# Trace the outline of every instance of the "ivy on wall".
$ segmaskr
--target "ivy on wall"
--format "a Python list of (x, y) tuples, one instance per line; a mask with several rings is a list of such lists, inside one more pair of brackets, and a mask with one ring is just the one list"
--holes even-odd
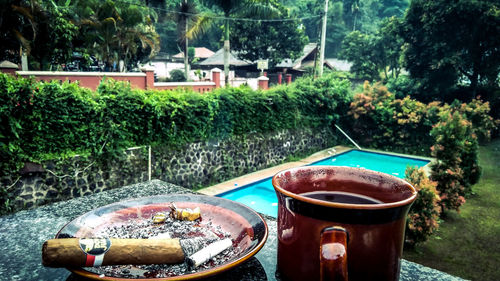
[(104, 80), (95, 92), (75, 84), (54, 82), (38, 82), (32, 79), (0, 74), (0, 145), (1, 153), (0, 176), (17, 172), (25, 162), (40, 162), (45, 160), (65, 158), (77, 155), (105, 159), (119, 154), (129, 147), (147, 145), (161, 145), (178, 146), (197, 141), (224, 139), (254, 133), (265, 133), (285, 129), (329, 127), (344, 114), (351, 99), (349, 82), (328, 76), (314, 80), (307, 78), (300, 79), (291, 86), (281, 86), (265, 91), (255, 91), (248, 87), (230, 88), (221, 88), (206, 94), (183, 89), (171, 91), (149, 91), (132, 89), (128, 83)]

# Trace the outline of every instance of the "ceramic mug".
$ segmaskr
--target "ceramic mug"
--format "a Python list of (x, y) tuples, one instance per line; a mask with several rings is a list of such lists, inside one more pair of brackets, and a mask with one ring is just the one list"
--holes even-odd
[(405, 181), (390, 175), (359, 168), (324, 166), (308, 166), (290, 169), (280, 172), (273, 177), (272, 182), (278, 197), (278, 269), (280, 277), (285, 280), (378, 280), (398, 280), (404, 240), (405, 225), (407, 213), (417, 194), (415, 188)]

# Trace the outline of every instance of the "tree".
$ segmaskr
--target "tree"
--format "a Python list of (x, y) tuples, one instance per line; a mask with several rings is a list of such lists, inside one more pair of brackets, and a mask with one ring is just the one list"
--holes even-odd
[(337, 57), (341, 49), (342, 41), (349, 32), (345, 24), (342, 16), (343, 6), (342, 2), (335, 2), (331, 5), (329, 5), (328, 11), (327, 28), (325, 52), (325, 56), (330, 57)]
[(77, 35), (78, 29), (76, 25), (71, 22), (71, 14), (69, 8), (69, 2), (59, 7), (53, 0), (44, 3), (43, 8), (34, 12), (33, 17), (37, 23), (37, 36), (31, 42), (32, 47), (29, 58), (30, 65), (30, 69), (55, 70), (62, 64), (71, 61), (73, 53), (73, 40)]
[(358, 31), (353, 31), (346, 36), (342, 44), (342, 50), (340, 54), (341, 57), (346, 59), (352, 63), (351, 71), (355, 73), (360, 78), (370, 80), (378, 80), (379, 76), (379, 68), (376, 62), (373, 51), (375, 39), (374, 35), (365, 34)]
[[(271, 22), (261, 21), (236, 21), (231, 27), (231, 33), (230, 40), (235, 51), (238, 52), (238, 57), (251, 61), (255, 61), (259, 59), (269, 59), (270, 66), (274, 66), (287, 58), (296, 59), (302, 55), (303, 49), (308, 40), (303, 29), (298, 21), (288, 21), (275, 21)], [(280, 18), (290, 19), (287, 11), (283, 6), (278, 6), (280, 13)]]
[[(325, 41), (325, 56), (330, 57), (336, 57), (341, 48), (341, 43), (345, 36), (347, 35), (348, 31), (343, 18), (343, 2), (339, 1), (334, 1), (328, 5), (327, 24), (327, 31)], [(297, 1), (295, 8), (291, 8), (293, 12), (292, 16), (298, 18), (305, 17), (302, 21), (305, 28), (306, 35), (309, 37), (309, 42), (317, 42), (319, 46), (322, 23), (322, 15), (324, 11), (324, 1), (308, 0), (303, 1)]]
[(357, 29), (357, 21), (361, 12), (360, 5), (360, 0), (344, 0), (343, 2), (344, 16), (344, 21), (348, 29), (352, 31), (356, 31)]
[(148, 8), (137, 4), (140, 2), (116, 2), (109, 0), (103, 2), (96, 0), (79, 0), (73, 7), (74, 19), (79, 27), (79, 35), (76, 41), (77, 46), (95, 55), (105, 63), (108, 70), (113, 69), (117, 61), (121, 59), (125, 61), (128, 67), (133, 67), (135, 63), (153, 56), (159, 51), (159, 38), (154, 28), (154, 13)]
[(0, 6), (0, 41), (2, 42), (0, 45), (0, 56), (4, 59), (17, 63), (21, 61), (21, 53), (25, 52), (29, 53), (32, 47), (31, 42), (36, 36), (37, 30), (37, 23), (32, 15), (36, 12), (42, 9), (37, 0), (32, 0), (28, 1), (22, 0), (3, 0)]
[(401, 23), (401, 19), (393, 17), (383, 20), (379, 29), (376, 34), (367, 34), (356, 31), (350, 33), (344, 40), (341, 55), (345, 58), (353, 63), (351, 70), (362, 78), (372, 80), (378, 80), (380, 77), (379, 73), (384, 73), (384, 79), (387, 80), (391, 74), (393, 78), (398, 78), (402, 65), (402, 56), (403, 40), (400, 36)]
[[(315, 0), (301, 0), (297, 1), (293, 0), (284, 1), (284, 6), (288, 8), (292, 17), (299, 18), (303, 17), (302, 22), (306, 34), (311, 42), (315, 42), (319, 39), (321, 28), (321, 21), (322, 19), (321, 14), (324, 9), (324, 2)], [(329, 23), (330, 19), (326, 22)]]
[(498, 74), (500, 70), (500, 9), (497, 0), (461, 0), (453, 1), (437, 0), (433, 1), (416, 0), (412, 1), (405, 17), (402, 35), (407, 45), (405, 56), (406, 68), (412, 77), (421, 81), (422, 85), (421, 92), (428, 95), (427, 99), (448, 92), (460, 83), (468, 86), (470, 90), (470, 97), (474, 97), (479, 86), (487, 84), (494, 85), (498, 80)]
[[(163, 0), (144, 0), (149, 4), (147, 5), (157, 10), (158, 16), (158, 20), (155, 24), (155, 28), (160, 37), (161, 52), (171, 54), (175, 54), (184, 49), (183, 43), (178, 41), (180, 28), (182, 25), (177, 24), (178, 9), (184, 0), (171, 0), (167, 1)], [(189, 45), (201, 47), (206, 47), (212, 50), (216, 50), (219, 49), (221, 43), (222, 35), (221, 29), (217, 28), (212, 28), (194, 37), (189, 38)], [(189, 0), (188, 3), (196, 8), (195, 14), (196, 13), (204, 14), (210, 11), (207, 7), (201, 5), (199, 0)]]
[[(200, 0), (203, 4), (210, 8), (216, 8), (221, 11), (224, 18), (224, 64), (225, 84), (229, 86), (229, 65), (230, 43), (230, 21), (235, 17), (242, 15), (252, 15), (256, 18), (262, 17), (267, 18), (276, 14), (276, 10), (270, 5), (268, 0), (241, 0), (243, 1), (235, 0)], [(195, 24), (188, 33), (188, 37), (191, 37), (198, 33), (203, 33), (207, 28), (213, 24), (213, 22), (218, 16), (213, 13), (206, 13), (199, 17)]]
[(159, 37), (154, 28), (154, 14), (151, 10), (139, 5), (133, 5), (117, 2), (121, 20), (118, 21), (117, 36), (119, 40), (118, 43), (118, 57), (125, 62), (125, 66), (132, 67), (137, 65), (137, 62), (150, 58), (157, 54), (160, 48), (159, 43)]
[(182, 51), (184, 55), (184, 72), (188, 81), (189, 77), (189, 41), (187, 35), (189, 29), (189, 25), (193, 23), (196, 17), (194, 16), (197, 12), (193, 3), (185, 0), (179, 4), (178, 9), (178, 13), (174, 13), (174, 20), (177, 25), (177, 32), (178, 36), (177, 41), (182, 47)]
[[(380, 24), (385, 18), (394, 16), (398, 17), (402, 17), (408, 5), (408, 0), (330, 0), (328, 11), (326, 42), (325, 52), (328, 57), (337, 57), (341, 49), (341, 42), (351, 31), (360, 31), (361, 33), (372, 34), (377, 33)], [(302, 22), (305, 27), (306, 34), (311, 42), (319, 41), (319, 33), (321, 29), (321, 15), (324, 8), (324, 1), (312, 0), (283, 0), (284, 5), (290, 8), (293, 17), (302, 18)]]
[(400, 18), (392, 17), (383, 20), (379, 29), (375, 37), (376, 42), (374, 44), (374, 58), (379, 68), (383, 69), (385, 79), (389, 78), (388, 70), (393, 78), (398, 78), (402, 67), (402, 53), (404, 42), (402, 37), (400, 36), (401, 32), (402, 21)]

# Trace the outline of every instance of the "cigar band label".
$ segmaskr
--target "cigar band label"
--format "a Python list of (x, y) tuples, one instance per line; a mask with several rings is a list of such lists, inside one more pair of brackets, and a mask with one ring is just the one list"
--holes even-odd
[(105, 253), (110, 249), (111, 245), (111, 240), (107, 238), (101, 239), (91, 239), (83, 238), (79, 240), (79, 244), (81, 249), (86, 255), (86, 259), (85, 266), (88, 267), (94, 267), (102, 265), (102, 263)]

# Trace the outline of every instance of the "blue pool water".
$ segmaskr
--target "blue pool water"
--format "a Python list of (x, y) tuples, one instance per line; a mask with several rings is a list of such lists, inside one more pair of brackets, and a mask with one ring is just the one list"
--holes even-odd
[[(377, 153), (356, 150), (352, 150), (345, 153), (333, 156), (311, 164), (311, 166), (320, 165), (358, 167), (377, 171), (393, 175), (400, 178), (404, 178), (405, 171), (408, 166), (413, 166), (422, 167), (429, 163), (429, 161), (420, 159)], [(217, 196), (240, 202), (252, 208), (258, 212), (275, 217), (277, 217), (278, 201), (273, 187), (271, 182), (272, 178), (266, 178), (266, 179), (252, 183), (218, 195)]]

